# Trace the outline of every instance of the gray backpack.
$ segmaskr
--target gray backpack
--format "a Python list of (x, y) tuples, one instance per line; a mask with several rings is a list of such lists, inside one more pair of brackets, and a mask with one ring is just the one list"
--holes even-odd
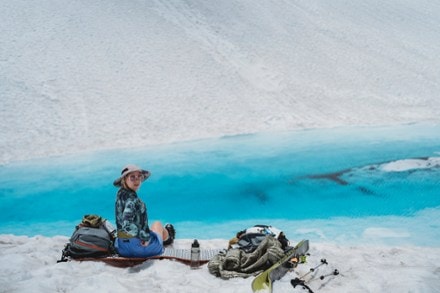
[(76, 227), (69, 241), (62, 252), (62, 259), (66, 259), (67, 257), (76, 258), (87, 258), (104, 257), (115, 254), (114, 243), (114, 231), (110, 231), (111, 227), (107, 220), (95, 215), (86, 215), (83, 219), (82, 223)]

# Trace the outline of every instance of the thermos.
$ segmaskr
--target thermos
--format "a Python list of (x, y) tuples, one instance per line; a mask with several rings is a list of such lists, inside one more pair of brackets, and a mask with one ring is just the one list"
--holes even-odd
[(116, 238), (117, 234), (116, 236), (116, 228), (107, 220), (105, 220), (103, 224), (106, 231), (114, 238)]
[(199, 243), (197, 239), (195, 239), (191, 246), (191, 260), (190, 265), (191, 269), (197, 269), (200, 265), (200, 247)]

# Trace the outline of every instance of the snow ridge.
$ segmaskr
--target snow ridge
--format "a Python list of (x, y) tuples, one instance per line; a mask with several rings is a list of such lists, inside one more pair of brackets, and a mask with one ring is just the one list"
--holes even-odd
[(93, 1), (16, 0), (0, 2), (0, 150), (0, 164), (44, 156), (105, 149), (149, 145), (243, 133), (292, 130), (297, 128), (398, 124), (425, 121), (439, 123), (440, 59), (437, 53), (440, 48), (440, 5), (434, 1), (368, 1), (352, 3), (317, 0), (308, 2), (267, 0), (262, 2), (194, 0), (146, 1)]

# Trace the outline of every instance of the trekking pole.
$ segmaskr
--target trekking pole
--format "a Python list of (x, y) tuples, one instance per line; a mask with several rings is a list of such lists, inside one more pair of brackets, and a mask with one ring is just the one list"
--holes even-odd
[(297, 287), (295, 286), (300, 286), (304, 289), (308, 290), (309, 293), (313, 293), (312, 289), (307, 285), (305, 280), (304, 279), (305, 277), (314, 272), (321, 266), (325, 264), (326, 265), (328, 265), (328, 263), (326, 259), (321, 259), (319, 264), (316, 266), (312, 268), (310, 268), (309, 272), (308, 272), (301, 276), (294, 279), (291, 279), (291, 285), (295, 288)]
[[(296, 278), (291, 280), (291, 286), (292, 284), (293, 288), (296, 288), (296, 286), (300, 286), (304, 289), (308, 290), (309, 293), (314, 293), (310, 287), (306, 283), (309, 283), (317, 279), (312, 279), (307, 281), (307, 282), (301, 277), (302, 278)], [(331, 276), (335, 276), (339, 275), (339, 272), (336, 268), (334, 271), (330, 273), (325, 275), (321, 275), (318, 279), (323, 280), (327, 277)], [(311, 272), (309, 272), (302, 276), (305, 276)], [(314, 268), (312, 269), (315, 269), (320, 266), (319, 265)], [(323, 263), (319, 264), (322, 265)]]
[(333, 272), (325, 275), (321, 275), (320, 278), (320, 280), (324, 280), (326, 277), (331, 276), (335, 276), (339, 275), (339, 272), (336, 268)]
[(319, 264), (316, 266), (312, 268), (310, 268), (309, 272), (306, 273), (300, 277), (298, 278), (301, 279), (302, 279), (308, 275), (314, 272), (321, 266), (325, 264), (328, 265), (328, 263), (326, 259), (321, 259)]

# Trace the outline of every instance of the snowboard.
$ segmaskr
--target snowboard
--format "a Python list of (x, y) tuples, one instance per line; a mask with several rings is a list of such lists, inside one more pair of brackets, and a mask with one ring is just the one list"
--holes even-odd
[[(180, 249), (170, 248), (166, 247), (163, 254), (155, 256), (143, 258), (126, 257), (118, 256), (113, 256), (94, 258), (89, 257), (83, 258), (69, 259), (76, 261), (92, 261), (103, 262), (109, 265), (122, 268), (131, 267), (142, 264), (146, 261), (155, 260), (160, 260), (165, 259), (177, 261), (189, 265), (191, 264), (191, 249)], [(208, 262), (223, 249), (200, 249), (200, 259), (198, 263), (200, 265), (206, 264)]]
[(272, 292), (272, 283), (277, 280), (281, 279), (292, 267), (289, 262), (291, 259), (295, 258), (299, 259), (300, 257), (305, 255), (309, 249), (309, 240), (301, 240), (297, 245), (286, 252), (286, 255), (274, 264), (271, 267), (260, 274), (252, 281), (252, 288), (253, 292), (261, 291)]

